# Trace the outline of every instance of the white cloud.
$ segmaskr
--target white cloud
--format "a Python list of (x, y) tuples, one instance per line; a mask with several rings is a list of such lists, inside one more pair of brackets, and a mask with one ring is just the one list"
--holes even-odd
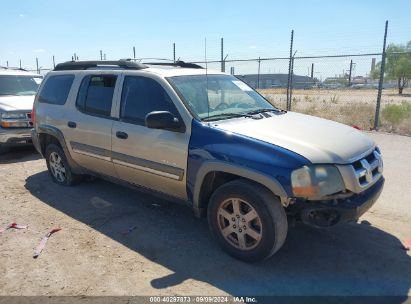
[(34, 49), (33, 52), (38, 53), (43, 53), (47, 51), (43, 49), (42, 49)]
[(24, 18), (26, 16), (23, 14), (19, 14), (20, 19), (21, 18)]

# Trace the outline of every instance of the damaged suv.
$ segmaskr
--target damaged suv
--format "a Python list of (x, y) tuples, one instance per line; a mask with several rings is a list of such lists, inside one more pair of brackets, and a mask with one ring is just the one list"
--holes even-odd
[[(270, 256), (280, 249), (286, 238), (289, 220), (300, 220), (307, 224), (319, 227), (326, 227), (357, 219), (373, 205), (381, 193), (384, 183), (381, 152), (370, 138), (352, 127), (319, 118), (277, 109), (248, 85), (233, 76), (204, 69), (197, 65), (181, 62), (173, 64), (141, 64), (124, 60), (110, 61), (69, 62), (60, 64), (47, 75), (36, 96), (33, 114), (35, 120), (32, 138), (37, 150), (45, 157), (51, 177), (58, 184), (68, 186), (80, 181), (84, 175), (92, 175), (127, 183), (189, 206), (193, 209), (197, 216), (207, 216), (211, 232), (223, 249), (234, 257), (247, 261), (261, 260)], [(59, 92), (53, 95), (48, 92)]]

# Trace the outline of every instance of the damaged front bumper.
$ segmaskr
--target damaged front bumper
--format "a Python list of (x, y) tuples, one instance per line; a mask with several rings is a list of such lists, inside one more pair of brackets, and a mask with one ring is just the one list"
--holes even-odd
[(379, 197), (382, 191), (384, 183), (384, 179), (382, 176), (375, 184), (362, 193), (356, 194), (348, 198), (325, 201), (313, 201), (297, 200), (291, 209), (291, 213), (306, 224), (317, 227), (330, 227), (342, 222), (348, 222), (357, 220), (362, 215), (373, 206)]

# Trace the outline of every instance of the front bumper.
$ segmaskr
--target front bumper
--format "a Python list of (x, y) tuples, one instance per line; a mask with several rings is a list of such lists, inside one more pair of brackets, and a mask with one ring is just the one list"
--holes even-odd
[(342, 222), (347, 222), (356, 220), (374, 205), (381, 194), (385, 180), (382, 176), (375, 184), (365, 191), (359, 194), (355, 194), (349, 198), (318, 202), (312, 202), (304, 201), (296, 202), (295, 206), (298, 215), (303, 222), (309, 225), (319, 227), (329, 227)]
[(31, 137), (30, 128), (1, 128), (0, 126), (0, 144), (3, 145), (14, 145), (31, 143)]

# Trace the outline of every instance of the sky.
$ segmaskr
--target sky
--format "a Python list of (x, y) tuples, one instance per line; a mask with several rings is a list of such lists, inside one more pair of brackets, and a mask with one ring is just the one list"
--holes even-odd
[[(37, 57), (42, 68), (52, 68), (52, 55), (58, 63), (69, 60), (75, 52), (80, 60), (99, 59), (101, 49), (108, 60), (133, 57), (132, 46), (136, 47), (136, 58), (173, 58), (173, 43), (176, 43), (176, 57), (188, 61), (209, 60), (220, 60), (220, 38), (224, 37), (224, 53), (228, 60), (264, 57), (287, 57), (289, 52), (290, 32), (294, 30), (294, 48), (299, 56), (369, 53), (379, 53), (382, 49), (385, 20), (389, 20), (388, 43), (405, 43), (411, 39), (411, 1), (402, 0), (382, 1), (361, 0), (325, 1), (318, 0), (270, 1), (215, 0), (201, 1), (176, 0), (172, 1), (144, 1), (122, 0), (113, 1), (77, 0), (64, 1), (46, 0), (2, 0), (0, 14), (0, 65), (18, 66), (21, 59), (23, 68), (35, 68)], [(304, 75), (310, 72), (311, 61), (315, 62), (316, 77), (323, 77), (335, 75), (348, 69), (351, 58), (303, 60), (294, 63), (296, 72)], [(273, 62), (262, 62), (261, 73), (287, 72), (288, 63), (285, 59)], [(354, 71), (358, 75), (368, 73), (371, 57), (354, 58)], [(233, 65), (241, 73), (257, 73), (257, 63), (227, 63), (227, 70)], [(219, 68), (219, 64), (210, 64), (210, 68)]]

